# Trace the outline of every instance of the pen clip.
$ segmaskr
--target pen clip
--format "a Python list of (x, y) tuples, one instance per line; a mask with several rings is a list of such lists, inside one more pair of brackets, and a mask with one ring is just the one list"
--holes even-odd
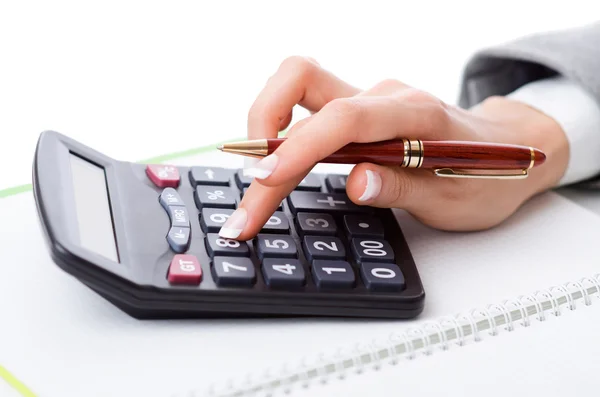
[(448, 168), (443, 168), (434, 170), (435, 175), (440, 177), (455, 178), (469, 178), (492, 179), (524, 179), (528, 177), (528, 169), (523, 169), (517, 170), (511, 173), (510, 170), (455, 170)]

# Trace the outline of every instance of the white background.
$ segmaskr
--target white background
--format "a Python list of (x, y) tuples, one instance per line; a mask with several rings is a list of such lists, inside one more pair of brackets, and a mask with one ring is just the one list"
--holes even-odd
[(91, 2), (73, 1), (34, 2), (28, 1), (1, 1), (0, 7), (0, 189), (29, 182), (32, 156), (39, 133), (47, 128), (62, 132), (118, 159), (134, 161), (170, 152), (213, 143), (222, 139), (245, 137), (247, 111), (266, 80), (288, 55), (306, 55), (314, 57), (325, 67), (357, 86), (366, 88), (385, 78), (395, 78), (431, 92), (451, 103), (456, 99), (462, 66), (472, 52), (482, 47), (536, 31), (566, 27), (589, 22), (600, 16), (592, 1), (399, 1), (240, 1), (236, 2), (200, 1), (120, 1)]

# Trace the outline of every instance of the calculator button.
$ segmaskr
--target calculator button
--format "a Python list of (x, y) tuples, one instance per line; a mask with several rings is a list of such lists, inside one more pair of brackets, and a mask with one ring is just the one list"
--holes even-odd
[(304, 269), (300, 262), (296, 259), (272, 258), (264, 259), (262, 263), (262, 271), (265, 282), (269, 287), (300, 287), (304, 285), (305, 279), (305, 274)]
[(358, 263), (366, 262), (394, 262), (394, 253), (390, 244), (386, 240), (371, 238), (353, 238), (351, 244), (354, 257)]
[[(243, 196), (246, 192), (248, 190), (247, 186), (246, 188), (243, 188), (242, 193), (240, 195), (241, 198), (243, 198)], [(277, 210), (282, 211), (283, 209), (283, 201), (282, 201), (277, 209)]]
[(197, 186), (194, 195), (194, 200), (198, 209), (210, 207), (215, 208), (229, 208), (234, 209), (236, 205), (236, 195), (231, 188), (227, 187), (213, 186)]
[(183, 201), (179, 194), (175, 189), (171, 188), (165, 188), (161, 193), (159, 197), (159, 202), (167, 212), (169, 206), (184, 206)]
[(336, 193), (342, 193), (346, 192), (346, 188), (347, 176), (345, 175), (328, 175), (326, 178), (326, 186), (328, 191)]
[(177, 187), (180, 182), (180, 175), (178, 170), (175, 166), (167, 165), (160, 165), (150, 164), (146, 166), (146, 173), (149, 178), (156, 186), (161, 188), (172, 187)]
[(189, 227), (171, 227), (167, 235), (167, 241), (172, 250), (177, 253), (181, 253), (186, 252), (189, 246), (191, 230)]
[(254, 265), (250, 259), (245, 257), (215, 257), (212, 268), (213, 278), (218, 286), (248, 286), (253, 285), (256, 281), (256, 272), (254, 268)]
[(235, 180), (238, 187), (241, 191), (241, 189), (249, 187), (251, 183), (254, 178), (249, 176), (245, 176), (243, 173), (243, 169), (241, 169), (236, 172), (235, 176)]
[(321, 235), (335, 235), (337, 231), (337, 227), (334, 219), (330, 214), (316, 213), (298, 213), (296, 219), (299, 233), (302, 235), (306, 234)]
[(326, 236), (305, 236), (303, 240), (304, 251), (309, 260), (320, 259), (344, 259), (346, 255), (345, 247), (340, 239), (336, 237)]
[(343, 221), (345, 230), (348, 237), (365, 237), (384, 238), (384, 230), (382, 222), (377, 218), (365, 215), (345, 215)]
[(290, 208), (294, 215), (298, 212), (325, 212), (332, 213), (355, 212), (362, 212), (366, 210), (354, 204), (350, 200), (345, 194), (333, 193), (307, 192), (301, 191), (294, 191), (288, 196), (288, 201)]
[(270, 257), (286, 257), (297, 258), (297, 247), (293, 238), (288, 235), (266, 234), (259, 234), (256, 239), (255, 242), (257, 249), (259, 258)]
[(294, 190), (314, 191), (318, 192), (322, 190), (321, 189), (322, 184), (320, 179), (317, 175), (309, 173), (305, 177), (297, 186)]
[(172, 227), (190, 227), (189, 215), (186, 207), (182, 206), (168, 206), (168, 212)]
[(206, 249), (210, 257), (219, 256), (249, 256), (250, 251), (247, 243), (220, 237), (218, 234), (210, 233), (205, 237)]
[(226, 221), (233, 213), (235, 211), (228, 209), (221, 209), (205, 208), (201, 210), (200, 219), (200, 223), (203, 233), (218, 233), (222, 226)]
[(287, 216), (282, 212), (278, 211), (273, 213), (273, 214), (265, 224), (262, 228), (261, 233), (285, 233), (289, 232), (289, 224)]
[(346, 261), (330, 260), (315, 260), (312, 264), (312, 273), (314, 281), (318, 288), (352, 288), (355, 284), (355, 274), (350, 264)]
[(201, 167), (195, 166), (190, 168), (189, 176), (191, 185), (195, 187), (198, 185), (213, 185), (228, 186), (230, 182), (232, 171), (224, 168), (214, 167)]
[(398, 291), (403, 289), (405, 285), (405, 280), (403, 274), (396, 264), (366, 262), (361, 265), (360, 271), (363, 282), (368, 289), (374, 291)]
[(196, 257), (192, 255), (175, 255), (170, 264), (168, 272), (168, 281), (173, 284), (199, 284), (202, 278), (202, 269)]

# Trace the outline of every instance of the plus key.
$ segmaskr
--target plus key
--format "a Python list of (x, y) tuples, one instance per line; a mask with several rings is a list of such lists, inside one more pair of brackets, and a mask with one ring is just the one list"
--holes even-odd
[(303, 191), (293, 191), (288, 198), (289, 207), (295, 216), (299, 212), (313, 212), (336, 213), (363, 212), (368, 210), (367, 208), (358, 206), (351, 202), (349, 198), (345, 194), (335, 193), (305, 192)]

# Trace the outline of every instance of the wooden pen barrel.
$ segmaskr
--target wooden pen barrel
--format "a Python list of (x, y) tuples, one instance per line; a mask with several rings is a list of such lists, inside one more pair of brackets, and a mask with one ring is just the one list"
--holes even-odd
[[(525, 169), (542, 164), (545, 160), (545, 155), (539, 150), (522, 146), (503, 144), (479, 142), (447, 141), (424, 141), (399, 139), (367, 143), (350, 143), (319, 162), (324, 163), (356, 164), (365, 162), (383, 165), (392, 165), (413, 168), (457, 168), (500, 170), (505, 169)], [(268, 148), (269, 154), (276, 150), (285, 139), (269, 139)]]

